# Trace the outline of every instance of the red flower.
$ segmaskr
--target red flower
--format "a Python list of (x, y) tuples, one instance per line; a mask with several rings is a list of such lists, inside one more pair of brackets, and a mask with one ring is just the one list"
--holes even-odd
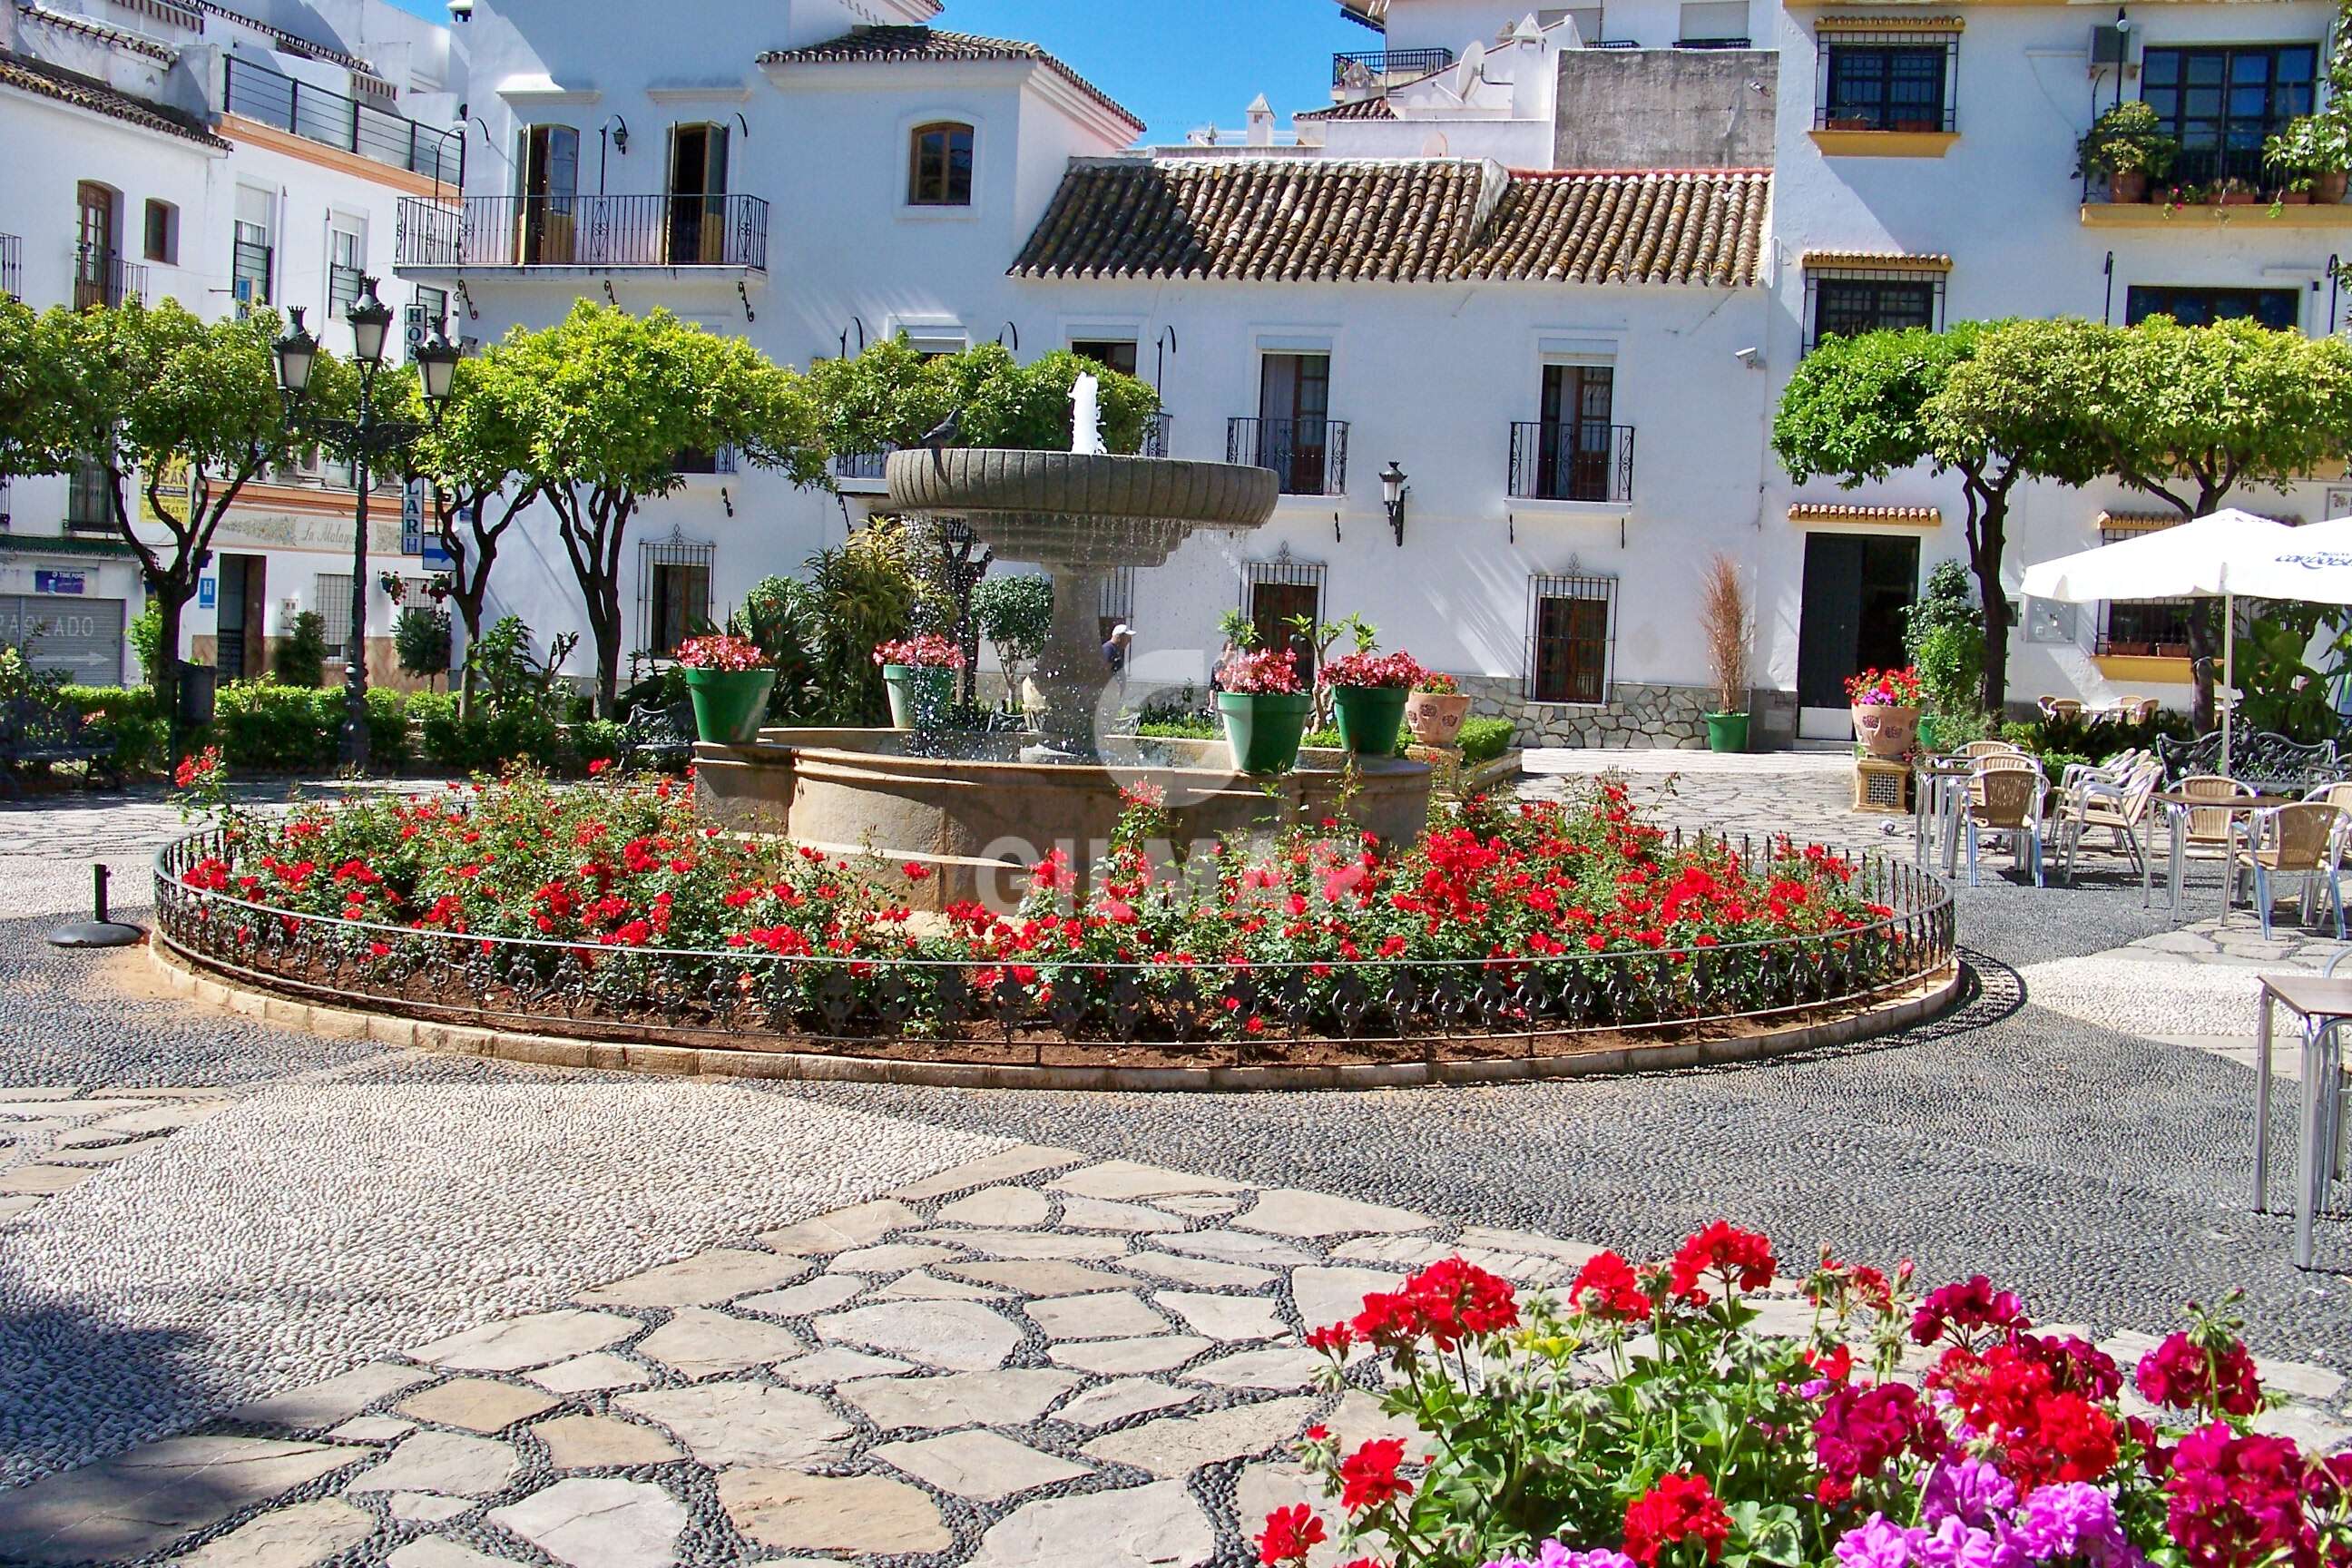
[(1720, 1557), (1732, 1521), (1705, 1478), (1689, 1472), (1673, 1472), (1661, 1477), (1650, 1490), (1630, 1502), (1626, 1510), (1623, 1549), (1627, 1556), (1644, 1565), (1654, 1564), (1664, 1548), (1690, 1538), (1700, 1542), (1709, 1562)]
[(1630, 1321), (1649, 1318), (1653, 1303), (1641, 1288), (1633, 1267), (1620, 1255), (1605, 1249), (1585, 1261), (1568, 1289), (1568, 1298), (1572, 1307), (1586, 1315)]
[(1311, 1547), (1328, 1539), (1326, 1526), (1309, 1505), (1302, 1503), (1274, 1510), (1266, 1516), (1264, 1531), (1256, 1537), (1260, 1563), (1271, 1568), (1286, 1563), (1304, 1562)]
[(1915, 1314), (1911, 1331), (1914, 1342), (1926, 1346), (1948, 1334), (1958, 1343), (1973, 1342), (1973, 1330), (2024, 1331), (2033, 1326), (2023, 1311), (2021, 1300), (2014, 1292), (1995, 1291), (1987, 1277), (1980, 1274), (1964, 1282), (1949, 1284), (1930, 1293)]
[(592, 776), (601, 775), (612, 766), (610, 759), (599, 757), (589, 761), (587, 764), (587, 773)]
[(2136, 1383), (2138, 1392), (2153, 1405), (2176, 1409), (2194, 1409), (2209, 1415), (2252, 1415), (2261, 1408), (2262, 1395), (2253, 1363), (2242, 1343), (2232, 1338), (2212, 1352), (2199, 1346), (2187, 1333), (2176, 1331), (2141, 1359), (2137, 1369)]
[(1814, 1424), (1816, 1459), (1829, 1478), (1845, 1485), (1879, 1475), (1892, 1459), (1907, 1451), (1924, 1459), (1937, 1458), (1948, 1445), (1939, 1419), (1914, 1388), (1903, 1384), (1882, 1384), (1864, 1386), (1841, 1386), (1831, 1393)]
[(1403, 1459), (1404, 1442), (1400, 1437), (1370, 1440), (1341, 1462), (1339, 1473), (1342, 1483), (1341, 1504), (1351, 1515), (1412, 1494), (1413, 1484), (1397, 1475)]
[(2237, 1434), (2227, 1423), (2217, 1421), (2182, 1438), (2166, 1481), (2168, 1532), (2193, 1568), (2252, 1568), (2283, 1560), (2293, 1568), (2313, 1568), (2318, 1561), (2316, 1539), (2305, 1512), (2306, 1469), (2295, 1443), (2283, 1436)]
[(1710, 1297), (1697, 1283), (1710, 1276), (1722, 1281), (1727, 1289), (1753, 1290), (1769, 1287), (1778, 1268), (1768, 1238), (1758, 1233), (1743, 1231), (1720, 1219), (1686, 1239), (1673, 1259), (1670, 1288), (1674, 1294), (1696, 1304), (1705, 1304)]

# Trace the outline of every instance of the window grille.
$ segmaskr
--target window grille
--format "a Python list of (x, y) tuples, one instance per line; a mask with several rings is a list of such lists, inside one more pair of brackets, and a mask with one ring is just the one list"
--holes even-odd
[(1939, 331), (1943, 326), (1947, 276), (1944, 271), (1898, 268), (1807, 268), (1805, 294), (1806, 352), (1810, 353), (1825, 335), (1851, 336), (1872, 331), (1920, 327)]
[(675, 531), (668, 540), (645, 542), (640, 544), (638, 579), (639, 647), (658, 656), (668, 656), (681, 640), (695, 635), (709, 618), (710, 588), (715, 553), (714, 543), (690, 541)]
[(2263, 142), (2293, 118), (2313, 111), (2319, 50), (2312, 44), (2280, 46), (2149, 47), (2143, 51), (2141, 98), (2156, 113), (2164, 132), (2180, 144), (2169, 178), (2174, 184), (2203, 184), (2226, 178), (2254, 182), (2263, 177)]
[(1131, 622), (1134, 616), (1136, 569), (1130, 566), (1114, 568), (1103, 577), (1098, 602), (1098, 614), (1101, 618), (1114, 623)]
[(345, 660), (352, 628), (351, 611), (352, 579), (350, 574), (319, 574), (314, 578), (313, 608), (322, 618), (327, 658), (331, 663)]
[(1530, 577), (1525, 694), (1536, 702), (1602, 706), (1612, 700), (1617, 578), (1569, 573)]
[(1882, 33), (1842, 30), (1818, 40), (1815, 129), (1948, 132), (1957, 130), (1956, 107), (1958, 35), (1897, 29)]
[(2271, 289), (2137, 285), (2129, 287), (2126, 297), (2126, 325), (2136, 325), (2154, 315), (2168, 315), (2183, 326), (2207, 326), (2222, 320), (2250, 319), (2271, 330), (2294, 331), (2299, 321), (2300, 291), (2294, 289)]
[[(1295, 615), (1307, 615), (1319, 627), (1328, 569), (1325, 563), (1278, 558), (1272, 560), (1244, 562), (1240, 606), (1257, 632), (1259, 648), (1288, 647), (1296, 628), (1286, 624)], [(1303, 679), (1312, 679), (1311, 658), (1302, 658), (1300, 674)]]

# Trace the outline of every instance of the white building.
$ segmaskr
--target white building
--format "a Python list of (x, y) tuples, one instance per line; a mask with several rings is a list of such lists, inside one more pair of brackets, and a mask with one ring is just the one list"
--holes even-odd
[[(349, 349), (339, 318), (367, 274), (384, 279), (387, 303), (440, 306), (439, 297), (390, 287), (399, 201), (461, 188), (462, 140), (454, 132), (464, 73), (449, 31), (374, 0), (255, 0), (247, 11), (196, 0), (43, 0), (0, 10), (0, 144), (21, 153), (0, 160), (0, 286), (34, 307), (171, 299), (209, 319), (262, 304), (305, 307), (332, 347)], [(206, 584), (188, 614), (189, 655), (228, 676), (259, 673), (296, 612), (320, 610), (338, 644), (347, 623), (355, 498), (349, 472), (316, 465), (248, 488), (218, 532)], [(122, 629), (142, 603), (135, 560), (118, 538), (101, 487), (55, 478), (0, 489), (0, 637), (31, 638), (35, 660), (101, 683), (133, 676)], [(370, 531), (379, 569), (422, 582), (421, 562), (402, 556), (399, 496), (378, 494)], [(377, 587), (369, 663), (377, 679), (398, 678), (389, 653), (389, 601)]]

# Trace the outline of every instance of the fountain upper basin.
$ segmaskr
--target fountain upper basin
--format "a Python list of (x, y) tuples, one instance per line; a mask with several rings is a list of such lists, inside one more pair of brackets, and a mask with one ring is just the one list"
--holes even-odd
[(1271, 516), (1278, 496), (1278, 477), (1268, 468), (1190, 460), (993, 448), (913, 449), (892, 453), (885, 466), (889, 508), (898, 512), (960, 518), (1005, 558), (1083, 569), (1161, 565), (1184, 537), (1197, 530), (1241, 531), (1258, 528)]

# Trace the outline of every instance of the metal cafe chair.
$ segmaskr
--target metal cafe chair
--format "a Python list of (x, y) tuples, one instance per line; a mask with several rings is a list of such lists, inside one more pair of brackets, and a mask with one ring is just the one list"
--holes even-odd
[(2233, 847), (2225, 870), (2223, 923), (2227, 922), (2238, 889), (2250, 872), (2263, 938), (2271, 937), (2274, 877), (2305, 877), (2304, 914), (2307, 923), (2314, 887), (2324, 876), (2334, 912), (2336, 940), (2345, 940), (2345, 913), (2337, 872), (2338, 830), (2344, 816), (2334, 805), (2315, 802), (2297, 802), (2255, 813), (2247, 823), (2242, 841)]

